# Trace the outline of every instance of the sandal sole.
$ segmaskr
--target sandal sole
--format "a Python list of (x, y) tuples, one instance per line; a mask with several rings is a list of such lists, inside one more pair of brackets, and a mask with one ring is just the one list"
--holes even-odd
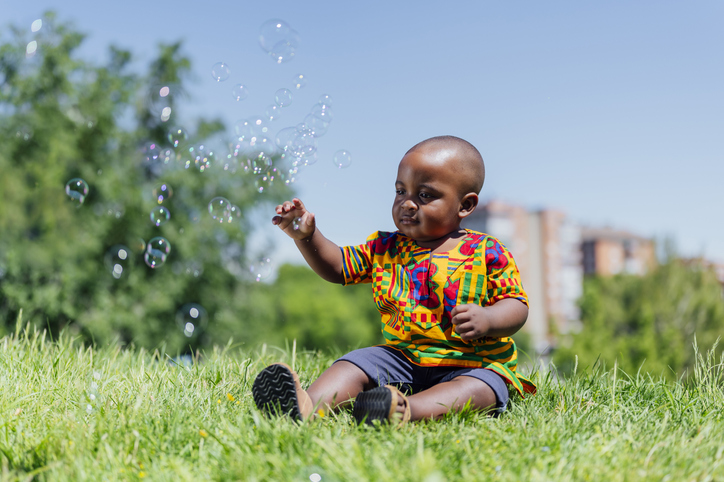
[(278, 416), (289, 415), (293, 420), (302, 421), (302, 418), (297, 396), (294, 377), (290, 370), (282, 365), (275, 364), (267, 367), (261, 371), (254, 381), (252, 388), (252, 394), (257, 408), (269, 416)]
[(352, 414), (358, 425), (364, 422), (368, 425), (373, 425), (375, 420), (384, 423), (389, 422), (389, 416), (391, 408), (392, 398), (392, 394), (390, 390), (384, 387), (377, 387), (370, 390), (360, 393), (357, 397), (354, 403)]

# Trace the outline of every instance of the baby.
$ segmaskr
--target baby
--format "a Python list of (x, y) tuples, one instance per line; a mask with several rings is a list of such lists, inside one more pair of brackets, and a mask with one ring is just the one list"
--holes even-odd
[(503, 412), (508, 402), (508, 384), (520, 392), (535, 393), (535, 386), (516, 372), (517, 352), (511, 336), (522, 327), (528, 316), (527, 300), (515, 262), (504, 246), (492, 236), (459, 227), (462, 220), (475, 210), (486, 172), (479, 150), (465, 140), (451, 136), (439, 136), (418, 143), (405, 154), (398, 166), (392, 214), (397, 231), (373, 233), (364, 244), (341, 248), (320, 233), (313, 213), (297, 198), (277, 206), (272, 222), (292, 238), (311, 268), (326, 281), (343, 284), (372, 283), (374, 300), (380, 312), (385, 344), (352, 351), (334, 362), (305, 392), (296, 373), (286, 364), (272, 364), (260, 372), (251, 388), (257, 407), (267, 413), (286, 413), (298, 420), (306, 419), (319, 410), (329, 410), (354, 401), (352, 413), (357, 422), (392, 421), (396, 423), (438, 417), (468, 405), (475, 409)]

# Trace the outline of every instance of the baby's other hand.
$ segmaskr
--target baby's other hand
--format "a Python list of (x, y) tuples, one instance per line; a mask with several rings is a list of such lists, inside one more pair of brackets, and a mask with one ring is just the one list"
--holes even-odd
[(272, 219), (272, 223), (277, 226), (291, 238), (299, 240), (310, 237), (315, 232), (315, 219), (314, 214), (306, 210), (301, 200), (295, 198), (291, 201), (287, 201), (275, 207), (276, 215)]
[(485, 308), (475, 304), (465, 304), (454, 307), (451, 313), (452, 321), (456, 333), (460, 336), (463, 341), (469, 341), (478, 339), (484, 337), (490, 329), (490, 320)]

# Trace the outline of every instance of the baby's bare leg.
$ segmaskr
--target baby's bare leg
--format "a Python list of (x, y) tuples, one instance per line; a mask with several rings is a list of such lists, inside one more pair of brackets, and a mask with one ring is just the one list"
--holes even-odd
[(361, 369), (352, 363), (342, 360), (336, 362), (329, 368), (316, 380), (312, 384), (307, 390), (315, 406), (319, 408), (332, 409), (346, 404), (361, 392), (374, 387), (375, 385)]
[[(451, 410), (456, 411), (462, 409), (469, 400), (472, 408), (482, 410), (496, 406), (496, 398), (495, 394), (489, 385), (479, 379), (468, 376), (459, 376), (449, 381), (441, 383), (421, 392), (408, 396), (411, 412), (411, 420), (419, 420), (429, 418), (439, 418)], [(403, 407), (398, 405), (398, 411), (402, 412)]]

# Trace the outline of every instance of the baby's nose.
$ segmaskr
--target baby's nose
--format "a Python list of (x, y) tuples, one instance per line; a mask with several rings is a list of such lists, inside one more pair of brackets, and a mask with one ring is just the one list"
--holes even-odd
[(410, 199), (405, 199), (401, 205), (401, 208), (405, 210), (415, 210), (417, 209), (417, 205)]

